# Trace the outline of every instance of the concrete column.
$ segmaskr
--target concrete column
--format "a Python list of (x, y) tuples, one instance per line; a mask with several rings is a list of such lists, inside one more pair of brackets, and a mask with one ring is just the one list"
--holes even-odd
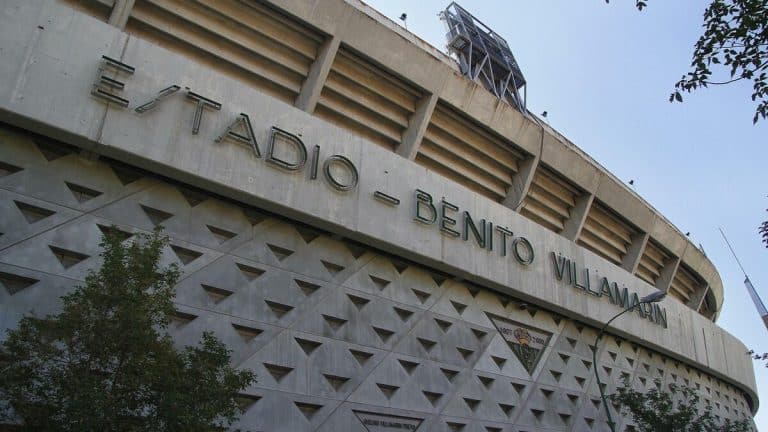
[(136, 0), (116, 0), (115, 2), (108, 21), (109, 24), (119, 28), (124, 29), (130, 16), (132, 10)]
[(680, 264), (681, 260), (678, 256), (676, 258), (665, 265), (661, 272), (656, 284), (656, 288), (663, 291), (667, 292), (673, 280), (675, 274)]
[(576, 241), (580, 234), (587, 217), (589, 211), (594, 200), (595, 195), (592, 193), (586, 193), (579, 196), (576, 200), (575, 206), (571, 210), (569, 219), (565, 223), (564, 229), (561, 234), (572, 241)]
[(403, 133), (401, 142), (396, 151), (396, 153), (410, 160), (414, 160), (417, 154), (428, 125), (437, 102), (439, 98), (436, 94), (430, 94), (424, 96), (418, 101), (415, 112), (410, 116), (408, 128)]
[[(704, 285), (701, 290), (691, 297), (687, 304), (687, 306), (697, 311), (699, 311), (709, 290), (709, 285)], [(713, 311), (715, 313), (717, 312)]]
[(526, 159), (519, 163), (519, 169), (514, 177), (510, 186), (507, 190), (507, 194), (502, 203), (505, 206), (510, 208), (515, 211), (519, 211), (522, 206), (525, 197), (528, 193), (540, 160), (541, 153), (537, 155)]
[(341, 39), (337, 36), (329, 36), (319, 48), (317, 57), (310, 68), (309, 73), (302, 86), (300, 93), (297, 97), (294, 105), (298, 108), (303, 110), (309, 113), (313, 113), (318, 101), (332, 64), (338, 50)]
[(638, 233), (632, 237), (632, 242), (628, 248), (627, 254), (623, 257), (622, 268), (633, 274), (634, 274), (639, 264), (646, 246), (649, 239), (649, 233)]

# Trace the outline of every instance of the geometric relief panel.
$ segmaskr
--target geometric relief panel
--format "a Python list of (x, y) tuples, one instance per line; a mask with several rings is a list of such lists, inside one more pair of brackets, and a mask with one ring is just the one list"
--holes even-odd
[[(163, 225), (171, 243), (163, 255), (164, 263), (178, 263), (181, 273), (170, 330), (178, 346), (197, 343), (203, 331), (212, 331), (232, 350), (233, 365), (255, 371), (258, 381), (239, 396), (247, 411), (235, 426), (247, 430), (282, 431), (391, 431), (395, 430), (464, 431), (605, 431), (605, 416), (593, 378), (592, 349), (596, 331), (582, 324), (422, 266), (231, 201), (106, 160), (87, 161), (75, 153), (37, 144), (23, 137), (0, 134), (0, 303), (20, 313), (1, 315), (0, 330), (14, 326), (23, 312), (54, 313), (59, 306), (58, 299), (99, 263), (99, 237), (115, 223), (124, 238)], [(698, 386), (723, 418), (741, 416), (748, 410), (739, 391), (625, 340), (604, 336), (601, 343), (597, 364), (607, 391), (612, 391), (624, 376), (636, 387), (650, 388), (654, 379)], [(512, 333), (505, 338), (498, 330), (506, 325)]]

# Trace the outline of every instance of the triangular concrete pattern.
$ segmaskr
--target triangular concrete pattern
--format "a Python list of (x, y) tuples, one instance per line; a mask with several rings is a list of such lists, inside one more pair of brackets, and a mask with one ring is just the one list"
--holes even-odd
[[(329, 281), (334, 278), (323, 265), (321, 260), (317, 258), (317, 250), (324, 246), (323, 238), (319, 237), (307, 245), (295, 230), (281, 221), (274, 219), (269, 219), (253, 227), (253, 237), (241, 244), (231, 251), (235, 255), (294, 272), (298, 274), (325, 281)], [(272, 249), (278, 250), (283, 249), (290, 252), (282, 261)], [(338, 257), (332, 259), (339, 261)]]
[[(438, 288), (430, 278), (428, 273), (423, 271), (417, 266), (411, 265), (403, 269), (402, 273), (394, 266), (388, 257), (380, 256), (374, 256), (365, 266), (361, 266), (357, 272), (348, 280), (346, 284), (373, 294), (395, 301), (408, 304), (421, 309), (427, 308), (432, 303), (428, 297), (433, 297)], [(424, 302), (413, 292), (414, 288), (427, 295)]]
[[(396, 385), (400, 386), (405, 395), (393, 398), (392, 407), (437, 413), (444, 409), (452, 394), (457, 388), (457, 384), (461, 379), (461, 370), (455, 369), (451, 366), (420, 358), (404, 356), (392, 353), (375, 372), (379, 381), (388, 378), (397, 377)], [(455, 370), (457, 374), (449, 382), (443, 370)], [(403, 365), (403, 361), (407, 364), (418, 364), (409, 371)], [(396, 366), (406, 373), (407, 378), (397, 371)]]
[(151, 181), (137, 182), (128, 186), (123, 185), (115, 175), (113, 170), (109, 164), (102, 161), (88, 161), (79, 156), (71, 155), (51, 162), (48, 166), (49, 175), (57, 177), (62, 181), (71, 183), (101, 193), (90, 200), (81, 202), (73, 201), (80, 209), (91, 210), (119, 200), (151, 184)]
[[(575, 325), (569, 321), (564, 326), (559, 335), (553, 336), (553, 349), (558, 352), (571, 353), (583, 358), (592, 358), (592, 352), (589, 346), (594, 340), (594, 335), (591, 340), (584, 338), (578, 331)], [(589, 344), (584, 342), (589, 340)]]
[[(26, 196), (19, 195), (13, 192), (0, 189), (0, 214), (4, 215), (0, 219), (0, 233), (4, 233), (0, 238), (0, 250), (55, 227), (75, 219), (83, 213)], [(17, 203), (25, 204), (35, 208), (41, 208), (48, 215), (33, 223), (29, 222)]]
[[(456, 365), (460, 367), (473, 367), (480, 358), (492, 339), (490, 329), (481, 329), (489, 334), (480, 339), (472, 330), (480, 327), (470, 326), (464, 321), (433, 314), (429, 312), (425, 312), (420, 315), (418, 320), (414, 320), (414, 327), (393, 350), (397, 352), (417, 357), (425, 357), (439, 362)], [(453, 321), (454, 323), (445, 332), (434, 318)]]
[(297, 344), (291, 331), (283, 330), (238, 366), (255, 371), (259, 377), (257, 388), (276, 389), (298, 394), (309, 394), (309, 383), (308, 364), (310, 360), (306, 355), (303, 349)]
[[(421, 375), (411, 376), (405, 371), (398, 360), (400, 357), (389, 353), (367, 377), (357, 390), (350, 395), (349, 400), (353, 402), (369, 404), (383, 402), (383, 406), (420, 411), (431, 411), (435, 409), (423, 395), (421, 388), (422, 383), (417, 377)], [(387, 391), (388, 387), (393, 390)]]
[(207, 329), (206, 324), (210, 319), (214, 318), (204, 311), (179, 303), (174, 303), (174, 312), (169, 316), (170, 322), (168, 328), (168, 332), (174, 339), (174, 343), (181, 348), (180, 340), (188, 339), (191, 340), (199, 340), (203, 332)]
[(0, 132), (0, 158), (5, 162), (25, 169), (36, 166), (48, 164), (48, 160), (43, 155), (35, 143), (32, 137), (3, 128)]
[(385, 296), (387, 291), (392, 290), (396, 290), (400, 287), (397, 282), (400, 277), (400, 273), (395, 269), (390, 260), (382, 256), (375, 256), (367, 261), (365, 265), (360, 267), (356, 273), (350, 277), (346, 284), (374, 295)]
[[(0, 286), (0, 302), (3, 306), (3, 310), (34, 311), (34, 316), (40, 317), (59, 312), (61, 305), (60, 301), (41, 302), (40, 298), (48, 295), (52, 292), (64, 295), (72, 291), (74, 287), (78, 282), (73, 279), (52, 274), (9, 265), (0, 262), (0, 271), (3, 275), (0, 279), (0, 285), (4, 284), (3, 280), (7, 277), (14, 279), (20, 277), (21, 281), (10, 281), (12, 286), (22, 289), (14, 294), (9, 293), (7, 287)], [(5, 319), (21, 319), (21, 314), (15, 315), (7, 314)]]
[[(508, 377), (483, 373), (479, 374), (473, 370), (469, 370), (464, 375), (460, 383), (456, 385), (450, 399), (443, 412), (448, 412), (456, 416), (502, 422), (508, 422), (509, 418), (499, 404), (519, 405), (520, 399), (512, 388)], [(477, 376), (493, 379), (493, 382), (486, 386)]]
[[(411, 329), (411, 323), (416, 322), (416, 317), (411, 317), (405, 324), (394, 310), (395, 304), (385, 299), (336, 287), (328, 290), (329, 294), (320, 301), (316, 309), (309, 313), (303, 314), (302, 319), (294, 326), (298, 330), (318, 335), (376, 347), (391, 347)], [(362, 310), (350, 300), (349, 295), (364, 297), (370, 300)], [(333, 325), (328, 319), (345, 320), (343, 325)]]
[(180, 282), (196, 272), (203, 270), (210, 264), (223, 256), (222, 253), (213, 249), (204, 248), (200, 246), (179, 240), (173, 240), (170, 244), (165, 247), (160, 261), (161, 265), (166, 266), (172, 263), (177, 264), (181, 274), (179, 281)]
[(319, 268), (317, 277), (321, 279), (332, 281), (337, 284), (343, 284), (351, 274), (354, 274), (359, 266), (363, 265), (366, 261), (355, 259), (343, 242), (322, 234), (307, 245), (307, 250), (311, 252), (311, 266)]
[(258, 246), (250, 252), (255, 253), (253, 259), (292, 271), (301, 272), (302, 263), (309, 260), (306, 252), (308, 252), (308, 246), (292, 225), (274, 218), (274, 222), (269, 230), (262, 230), (259, 235), (254, 235), (253, 242)]
[[(573, 430), (596, 431), (602, 431), (609, 430), (606, 423), (607, 418), (603, 409), (601, 400), (599, 395), (580, 394), (580, 404), (575, 407), (575, 414), (572, 422), (573, 426)], [(621, 422), (620, 416), (614, 416), (614, 420)], [(597, 406), (593, 403), (593, 399), (597, 402)], [(622, 428), (616, 430), (625, 430)]]
[(263, 397), (246, 412), (241, 416), (240, 420), (232, 425), (233, 428), (242, 428), (250, 430), (277, 431), (296, 431), (315, 430), (327, 420), (328, 416), (336, 411), (340, 401), (273, 391), (263, 393)]
[[(580, 392), (585, 390), (575, 377), (585, 378), (594, 376), (594, 372), (591, 368), (587, 368), (586, 363), (591, 365), (592, 357), (587, 358), (571, 353), (558, 351), (554, 348), (549, 351), (549, 354), (539, 362), (544, 364), (541, 368), (542, 372), (539, 376), (539, 383), (561, 387), (570, 391)], [(557, 379), (551, 372), (563, 374)], [(563, 356), (568, 358), (567, 364), (563, 359)]]
[(98, 257), (100, 250), (99, 245), (102, 235), (92, 216), (86, 215), (72, 220), (60, 226), (55, 230), (49, 230), (23, 241), (0, 253), (0, 261), (22, 267), (31, 268), (53, 274), (58, 274), (83, 281), (88, 271), (99, 263)]
[[(598, 358), (600, 363), (609, 364), (615, 367), (631, 371), (637, 366), (629, 363), (631, 362), (627, 360), (628, 357), (632, 358), (632, 363), (635, 363), (634, 358), (637, 357), (633, 354), (628, 341), (621, 341), (621, 345), (617, 344), (615, 337), (603, 337), (600, 342), (602, 346), (600, 357)], [(667, 369), (667, 367), (663, 365), (662, 369)]]
[(504, 313), (495, 296), (485, 290), (480, 290), (474, 298), (467, 289), (467, 284), (453, 280), (447, 280), (442, 286), (446, 292), (430, 309), (431, 311), (470, 323), (476, 325), (490, 329), (495, 328), (486, 315), (486, 311), (495, 311), (498, 313)]
[[(301, 276), (279, 269), (272, 268), (259, 277), (256, 283), (258, 289), (252, 290), (248, 307), (256, 309), (256, 319), (263, 320), (282, 326), (289, 327), (299, 323), (308, 316), (314, 315), (318, 305), (330, 291), (325, 289), (320, 281)], [(311, 296), (307, 296), (302, 289), (296, 282), (299, 278), (303, 281), (320, 286)], [(292, 308), (281, 315), (275, 312), (275, 304), (278, 310), (285, 309), (282, 305)], [(260, 301), (265, 304), (266, 308), (261, 307)]]
[[(223, 255), (218, 259), (210, 262), (201, 270), (190, 274), (176, 285), (176, 299), (180, 302), (202, 308), (211, 309), (224, 313), (249, 319), (255, 319), (252, 313), (248, 313), (247, 303), (251, 295), (250, 290), (258, 290), (258, 286), (252, 286), (239, 269), (231, 256)], [(206, 285), (232, 292), (230, 296), (217, 303), (213, 302), (200, 286)]]
[(519, 414), (515, 422), (517, 424), (538, 428), (568, 429), (570, 424), (566, 424), (560, 414), (568, 416), (572, 419), (577, 416), (578, 408), (572, 404), (563, 390), (556, 387), (533, 384), (524, 403), (520, 406)]
[(24, 170), (9, 178), (3, 184), (4, 188), (51, 203), (72, 208), (78, 209), (83, 206), (73, 195), (71, 191), (66, 185), (64, 179), (54, 174), (44, 166), (34, 166)]
[[(219, 259), (211, 262), (209, 267), (190, 275), (179, 283), (177, 290), (177, 299), (206, 308), (212, 308), (219, 312), (252, 320), (256, 322), (264, 322), (280, 326), (290, 326), (295, 319), (315, 307), (315, 302), (321, 299), (324, 294), (324, 288), (320, 288), (310, 297), (305, 296), (302, 290), (296, 283), (297, 275), (278, 269), (239, 259), (235, 260), (230, 255), (224, 255)], [(210, 298), (200, 286), (202, 284), (212, 285), (231, 291), (232, 295), (225, 300), (212, 306)], [(240, 267), (263, 271), (257, 278), (251, 281)], [(273, 309), (274, 305), (279, 309), (281, 304), (293, 308), (280, 318)], [(319, 285), (320, 282), (302, 276), (302, 280)]]
[[(26, 168), (15, 175), (0, 179), (0, 183), (5, 188), (61, 205), (85, 210), (89, 210), (117, 200), (136, 189), (127, 190), (114, 175), (109, 165), (101, 161), (88, 161), (75, 154), (70, 154), (49, 162), (39, 151), (31, 140), (8, 139), (4, 144), (10, 147), (3, 159), (14, 165)], [(101, 195), (87, 202), (79, 202), (65, 185), (66, 181), (100, 192)]]
[[(385, 355), (382, 351), (350, 344), (340, 341), (288, 330), (284, 330), (266, 346), (246, 361), (240, 366), (258, 368), (260, 364), (267, 363), (271, 365), (285, 366), (292, 369), (279, 382), (272, 377), (256, 386), (268, 388), (278, 388), (287, 391), (335, 399), (345, 399), (351, 391), (355, 389)], [(351, 355), (339, 357), (338, 353), (350, 350), (370, 353), (370, 357), (363, 366)], [(314, 349), (309, 356), (296, 340), (311, 341), (315, 343)], [(345, 380), (339, 388), (334, 387), (328, 376)]]
[[(196, 309), (197, 316), (195, 325), (203, 325), (212, 332), (233, 351), (231, 355), (233, 365), (239, 367), (246, 361), (268, 344), (281, 333), (284, 329), (266, 323), (247, 320), (204, 310)], [(248, 335), (243, 334), (249, 329), (253, 329), (256, 334)], [(193, 334), (197, 339), (190, 339), (197, 341), (200, 335)]]
[(0, 186), (4, 183), (2, 179), (6, 177), (12, 176), (12, 175), (24, 170), (23, 167), (0, 161)]
[[(93, 213), (98, 216), (121, 224), (130, 225), (146, 231), (153, 231), (158, 221), (164, 227), (179, 220), (183, 223), (189, 223), (189, 207), (184, 197), (179, 193), (178, 189), (170, 185), (161, 183), (152, 183), (152, 185), (136, 193), (97, 209)], [(183, 236), (177, 236), (172, 232), (167, 233), (173, 238), (183, 238)], [(170, 215), (167, 219), (164, 214)]]
[(88, 255), (75, 251), (58, 247), (57, 246), (49, 245), (50, 250), (59, 261), (62, 266), (66, 269), (68, 269), (88, 259), (89, 257)]
[(192, 243), (226, 252), (231, 251), (252, 238), (253, 229), (245, 216), (241, 212), (237, 211), (235, 206), (217, 199), (210, 198), (193, 207), (188, 207), (164, 223), (165, 231), (174, 238), (179, 238)]
[(35, 285), (40, 280), (27, 276), (21, 275), (14, 273), (0, 272), (0, 286), (2, 286), (7, 294), (12, 296), (22, 291)]

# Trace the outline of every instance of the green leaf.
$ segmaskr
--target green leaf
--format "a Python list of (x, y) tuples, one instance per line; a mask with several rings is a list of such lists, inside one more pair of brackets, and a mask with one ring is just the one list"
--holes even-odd
[(241, 412), (234, 396), (255, 379), (251, 371), (236, 371), (230, 365), (230, 351), (212, 335), (205, 333), (199, 346), (178, 351), (166, 330), (170, 315), (174, 313), (174, 289), (180, 273), (176, 266), (160, 267), (160, 257), (169, 240), (159, 230), (150, 235), (137, 235), (129, 242), (112, 228), (102, 240), (102, 265), (88, 274), (84, 283), (62, 298), (62, 313), (42, 319), (24, 316), (15, 330), (10, 330), (1, 350), (9, 359), (0, 376), (0, 394), (7, 403), (0, 404), (0, 419), (7, 418), (9, 408), (24, 420), (26, 430), (65, 431), (207, 431), (220, 424), (229, 425)]

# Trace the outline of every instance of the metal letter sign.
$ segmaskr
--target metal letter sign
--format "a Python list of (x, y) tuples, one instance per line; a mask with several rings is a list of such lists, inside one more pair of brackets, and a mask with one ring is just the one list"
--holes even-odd
[(538, 363), (543, 352), (547, 346), (552, 335), (552, 333), (547, 332), (494, 315), (488, 314), (489, 318), (528, 373), (532, 375)]
[(129, 104), (129, 100), (121, 97), (114, 93), (124, 90), (125, 83), (107, 75), (111, 71), (115, 76), (120, 73), (131, 75), (135, 72), (135, 68), (126, 64), (106, 56), (102, 56), (102, 61), (98, 70), (96, 79), (92, 86), (91, 91), (92, 95), (108, 102), (114, 103), (121, 107), (126, 108)]

